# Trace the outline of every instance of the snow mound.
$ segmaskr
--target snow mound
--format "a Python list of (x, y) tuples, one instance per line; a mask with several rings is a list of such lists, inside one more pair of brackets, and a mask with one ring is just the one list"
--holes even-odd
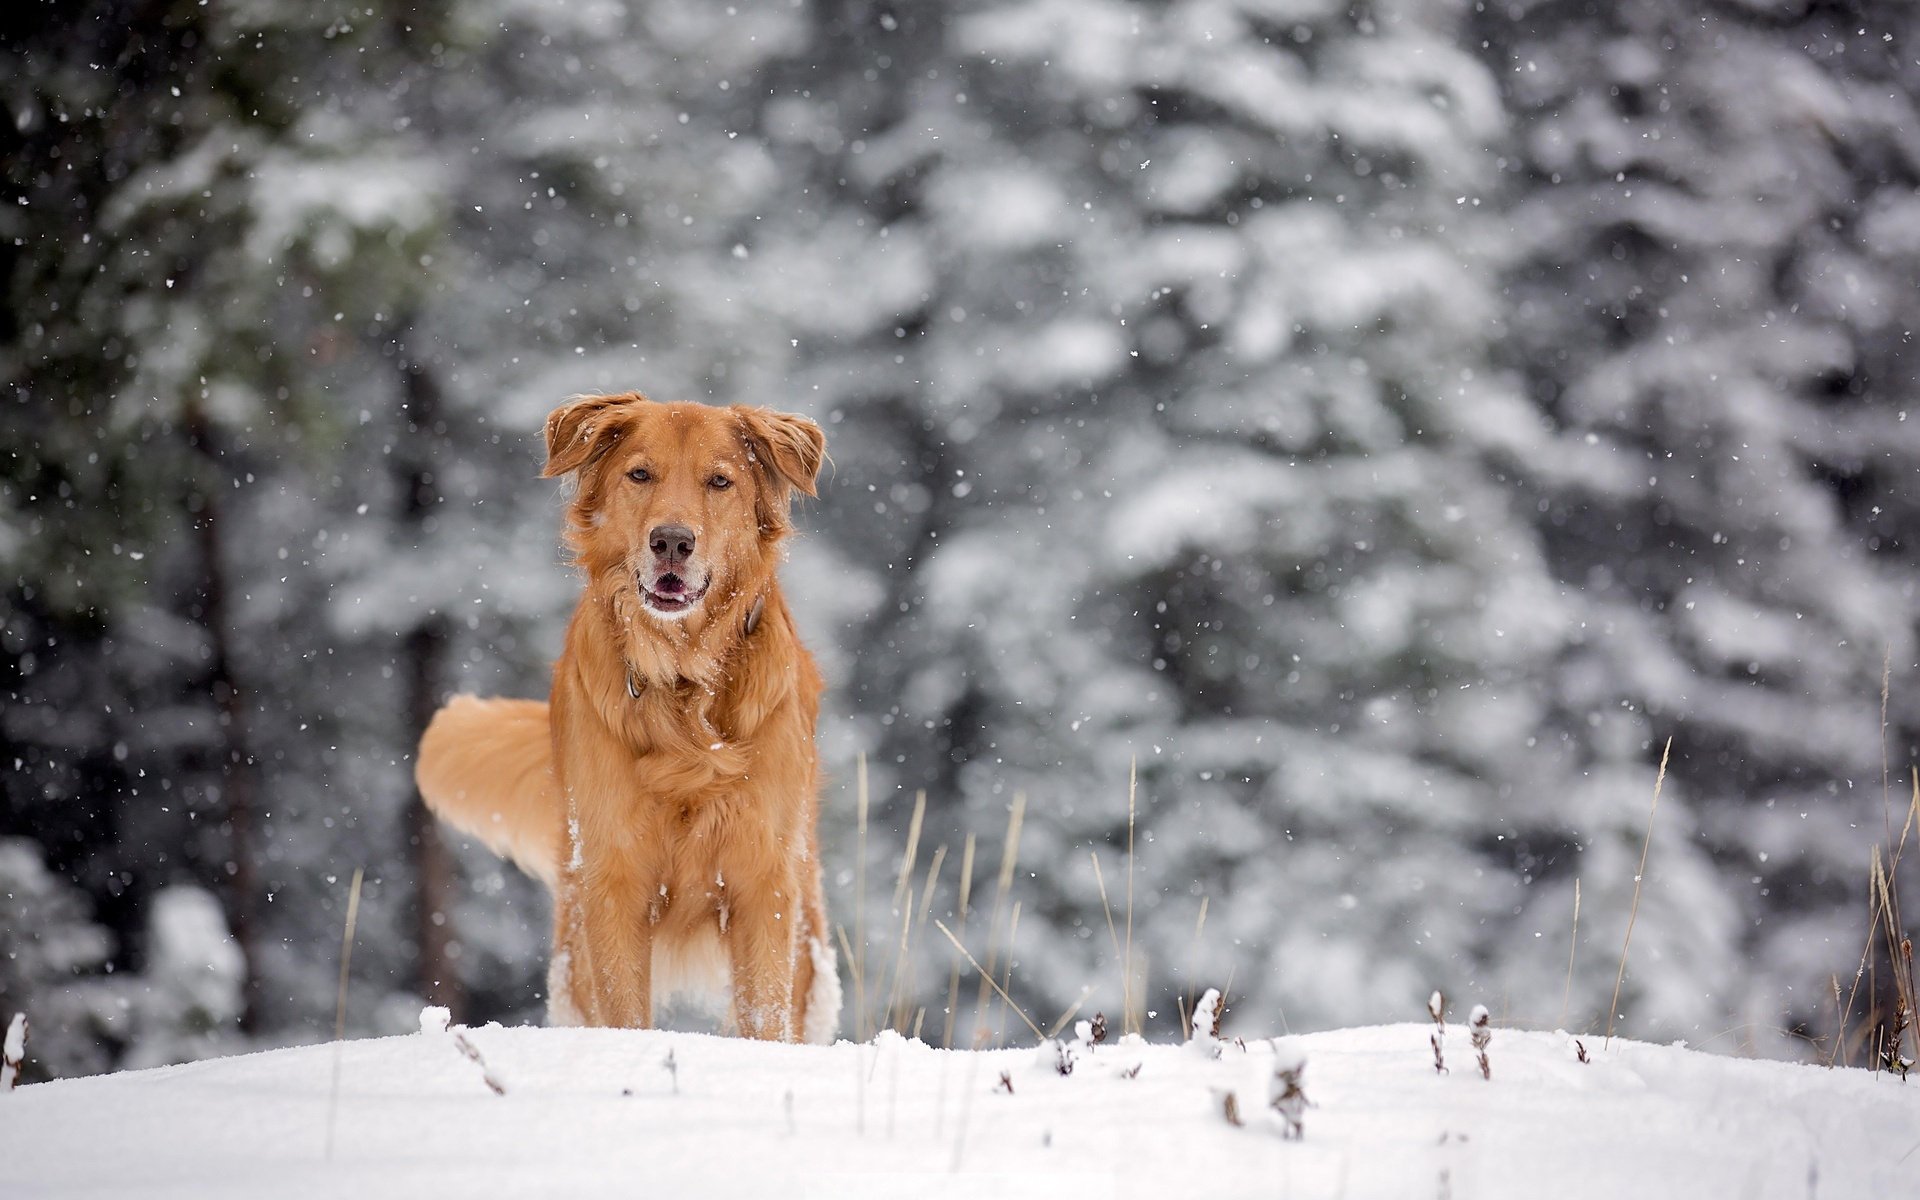
[[(1570, 1035), (1501, 1030), (1491, 1044), (1491, 1081), (1467, 1061), (1436, 1075), (1424, 1026), (1410, 1023), (1244, 1043), (1223, 1034), (1215, 1058), (1170, 1045), (1076, 1043), (1071, 1054), (942, 1051), (893, 1035), (865, 1045), (785, 1046), (660, 1031), (458, 1027), (475, 1058), (440, 1033), (314, 1046), (33, 1086), (0, 1098), (11, 1196), (383, 1197), (648, 1193), (717, 1196), (1236, 1196), (1685, 1197), (1920, 1196), (1920, 1092), (1884, 1074), (1717, 1057), (1677, 1047), (1585, 1038), (1583, 1064)], [(1302, 1121), (1299, 1141), (1283, 1137), (1286, 1112)], [(482, 1077), (490, 1070), (506, 1083), (496, 1096)]]

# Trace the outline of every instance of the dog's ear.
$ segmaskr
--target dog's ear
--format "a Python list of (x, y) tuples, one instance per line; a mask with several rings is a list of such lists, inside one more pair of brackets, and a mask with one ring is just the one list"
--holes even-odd
[(547, 461), (542, 472), (542, 478), (557, 477), (578, 471), (596, 461), (612, 448), (630, 424), (626, 419), (631, 405), (645, 401), (637, 392), (622, 395), (578, 397), (553, 411), (546, 422)]
[(824, 435), (818, 425), (807, 418), (763, 408), (736, 407), (749, 449), (755, 460), (788, 485), (810, 496), (817, 496), (816, 480), (823, 461), (825, 442)]

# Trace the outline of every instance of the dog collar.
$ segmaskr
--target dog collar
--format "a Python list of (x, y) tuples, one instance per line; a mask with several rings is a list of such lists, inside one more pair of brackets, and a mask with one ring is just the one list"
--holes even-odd
[[(764, 595), (755, 600), (745, 620), (744, 627), (744, 636), (751, 636), (755, 631), (763, 614), (765, 599)], [(630, 663), (626, 667), (626, 684), (630, 697), (637, 700), (641, 697), (642, 692), (640, 683)]]

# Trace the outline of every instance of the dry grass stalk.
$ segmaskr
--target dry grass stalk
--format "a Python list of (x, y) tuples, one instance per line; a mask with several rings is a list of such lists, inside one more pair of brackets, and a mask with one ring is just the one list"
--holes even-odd
[(1575, 877), (1574, 886), (1573, 923), (1565, 988), (1563, 992), (1563, 1004), (1559, 1024), (1564, 1029), (1566, 1025), (1578, 938), (1578, 925), (1581, 894), (1579, 877)]
[(895, 1136), (898, 1101), (898, 1085), (901, 1055), (897, 1049), (888, 1055), (890, 1068), (889, 1085), (889, 1103), (886, 1127), (886, 1137), (891, 1141)]
[[(1001, 986), (978, 962), (944, 923), (935, 918), (934, 924), (967, 960), (988, 984), (999, 990)], [(1042, 1039), (1041, 1031), (1011, 999), (1002, 991), (1003, 998), (1022, 1019), (1034, 1033), (1037, 1039)]]
[[(1920, 988), (1916, 984), (1911, 938), (1904, 933), (1905, 925), (1900, 909), (1897, 872), (1908, 837), (1920, 815), (1920, 767), (1915, 767), (1912, 776), (1913, 784), (1909, 809), (1882, 883), (1882, 910), (1886, 917), (1887, 942), (1892, 967), (1895, 971), (1899, 1000), (1908, 1016), (1920, 1012)], [(1920, 1051), (1920, 1030), (1915, 1030), (1916, 1051)], [(1895, 1037), (1895, 1053), (1899, 1054), (1899, 1038)]]
[(1123, 1030), (1130, 1032), (1140, 1032), (1142, 1023), (1136, 1018), (1133, 1001), (1133, 975), (1132, 952), (1134, 905), (1134, 856), (1137, 777), (1137, 757), (1130, 757), (1128, 793), (1127, 897), (1123, 987)]
[(1016, 792), (1010, 809), (994, 903), (989, 917), (987, 963), (976, 997), (974, 1028), (974, 1038), (977, 1043), (984, 1033), (989, 984), (993, 984), (998, 962), (998, 929), (1001, 910), (1009, 891), (1017, 864), (1021, 829), (1024, 818), (1025, 796)]
[[(835, 923), (835, 932), (840, 944), (842, 954), (847, 962), (854, 977), (854, 981), (857, 993), (860, 985), (860, 976), (857, 968), (855, 955), (844, 924)], [(859, 1030), (856, 1026), (853, 1032), (857, 1038)]]
[(1005, 1010), (1011, 1003), (1010, 991), (1013, 966), (1013, 947), (1017, 934), (1022, 908), (1022, 903), (1016, 901), (1011, 911), (1006, 945), (1007, 955), (1003, 980), (997, 989), (1003, 1001), (1003, 1007), (999, 1018), (995, 1023), (994, 1039), (996, 1047), (1004, 1044), (1006, 1027)]
[(1577, 1060), (1583, 1064), (1588, 1064), (1591, 1060), (1582, 1040), (1575, 1038), (1574, 1043)]
[[(908, 888), (905, 899), (907, 903), (902, 911), (902, 936), (892, 974), (884, 1026), (904, 1032), (911, 1000), (907, 978), (907, 964), (913, 961), (915, 944), (928, 919), (939, 873), (948, 848), (944, 844), (936, 849), (921, 894), (920, 914), (915, 922), (912, 913), (912, 889)], [(918, 1037), (917, 1022), (914, 1036)]]
[(865, 1030), (864, 957), (866, 946), (864, 930), (864, 914), (867, 898), (865, 881), (867, 852), (866, 847), (869, 807), (868, 760), (863, 752), (858, 756), (856, 775), (857, 846), (856, 853), (855, 920), (854, 944), (858, 949), (849, 956), (855, 991), (855, 1017), (853, 1029), (856, 1041), (865, 1041)]
[(466, 1037), (463, 1031), (455, 1030), (452, 1036), (457, 1049), (480, 1069), (484, 1083), (496, 1095), (505, 1095), (506, 1090), (503, 1084), (493, 1073), (479, 1051)]
[[(909, 831), (897, 871), (896, 889), (890, 901), (890, 912), (900, 917), (900, 935), (890, 970), (880, 978), (886, 980), (886, 991), (880, 996), (882, 1003), (870, 1030), (864, 1025), (865, 1003), (863, 987), (858, 1004), (861, 1023), (856, 1025), (856, 1036), (862, 1041), (884, 1028), (893, 1028), (897, 1025), (896, 1007), (905, 967), (910, 951), (912, 919), (912, 892), (911, 881), (925, 814), (926, 794), (923, 789), (915, 792), (915, 802), (910, 821)], [(863, 954), (867, 946), (863, 937), (861, 947)]]
[(1636, 876), (1628, 923), (1616, 978), (1616, 983), (1609, 1006), (1606, 1038), (1609, 1045), (1618, 1010), (1619, 996), (1624, 979), (1633, 929), (1637, 918), (1637, 912), (1654, 826), (1654, 817), (1657, 812), (1670, 752), (1672, 739), (1670, 735), (1665, 745), (1656, 779), (1641, 860)]
[[(1868, 928), (1862, 952), (1845, 1005), (1841, 1012), (1829, 1058), (1829, 1067), (1837, 1065), (1842, 1050), (1845, 1046), (1847, 1025), (1857, 999), (1862, 980), (1867, 973), (1874, 940), (1880, 928), (1879, 897), (1872, 885), (1873, 871), (1870, 863), (1868, 898)], [(1877, 864), (1878, 851), (1876, 847), (1874, 860)]]
[[(1106, 887), (1097, 851), (1089, 851), (1108, 929), (1115, 962), (1123, 966), (1123, 997), (1126, 991), (1125, 962)], [(1124, 1003), (1123, 999), (1122, 1027), (1124, 1032), (1126, 1022)]]
[[(926, 803), (926, 792), (917, 791), (907, 839), (898, 870), (896, 889), (891, 901), (891, 911), (901, 917), (901, 931), (884, 998), (884, 1007), (878, 1015), (874, 1032), (882, 1028), (897, 1028), (904, 1020), (907, 998), (901, 995), (906, 964), (911, 957), (912, 897), (911, 876), (917, 857), (917, 849), (922, 830)], [(933, 880), (930, 873), (926, 900), (930, 905)], [(936, 872), (944, 852), (933, 863)]]
[[(1828, 1065), (1836, 1065), (1847, 1042), (1847, 1027), (1864, 979), (1877, 972), (1877, 963), (1873, 958), (1874, 940), (1885, 933), (1891, 966), (1898, 970), (1904, 964), (1905, 969), (1897, 976), (1897, 986), (1910, 1011), (1916, 1011), (1914, 980), (1909, 939), (1900, 933), (1904, 927), (1897, 910), (1897, 870), (1907, 840), (1920, 813), (1920, 768), (1914, 768), (1912, 798), (1900, 837), (1893, 847), (1890, 866), (1883, 871), (1881, 864), (1881, 847), (1875, 847), (1869, 870), (1868, 909), (1868, 930), (1860, 959), (1845, 1003), (1841, 1010)], [(1870, 996), (1878, 989), (1870, 985), (1868, 989)]]
[(1434, 1029), (1430, 1034), (1430, 1044), (1433, 1054), (1436, 1073), (1448, 1073), (1445, 1065), (1443, 1047), (1445, 1032), (1444, 1016), (1445, 1002), (1443, 993), (1437, 989), (1431, 993), (1427, 1007), (1429, 1013), (1434, 1023)]
[(1083, 988), (1079, 996), (1060, 1016), (1048, 1029), (1047, 1037), (1056, 1038), (1077, 1013), (1091, 993), (1091, 985)]
[(917, 859), (917, 850), (924, 819), (926, 803), (926, 794), (924, 790), (917, 790), (906, 845), (899, 868), (896, 889), (891, 902), (891, 911), (899, 911), (907, 894), (909, 880)]
[(1905, 1078), (1907, 1059), (1902, 1048), (1910, 1014), (1916, 1010), (1912, 942), (1904, 933), (1899, 911), (1898, 892), (1894, 882), (1894, 867), (1882, 867), (1880, 856), (1876, 851), (1872, 879), (1877, 897), (1888, 962), (1893, 973), (1895, 996), (1893, 1021), (1883, 1030), (1884, 1038), (1877, 1057), (1880, 1066), (1898, 1071)]
[(922, 892), (922, 904), (915, 936), (924, 926), (930, 914), (932, 900), (938, 881), (940, 872), (949, 848), (943, 843), (936, 848)]
[[(864, 1137), (865, 1127), (865, 1090), (868, 1071), (862, 1067), (862, 1056), (867, 1043), (861, 1043), (857, 1044), (852, 1059), (855, 1069), (856, 1095), (856, 1133)], [(876, 1056), (876, 1066), (877, 1060), (878, 1048), (875, 1044), (872, 1048)]]
[(325, 1151), (328, 1159), (332, 1156), (337, 1111), (347, 992), (351, 957), (364, 874), (363, 868), (356, 868), (351, 882), (344, 928), (337, 994), (335, 1046), (332, 1066)]
[(900, 933), (891, 974), (881, 1011), (878, 1015), (876, 1030), (893, 1027), (896, 1001), (901, 985), (902, 969), (908, 957), (913, 919), (911, 903), (912, 892), (910, 887), (905, 898), (907, 902), (899, 911), (900, 921)]
[[(964, 844), (959, 891), (959, 903), (957, 921), (964, 936), (967, 923), (976, 845), (975, 834), (969, 833)], [(945, 1048), (952, 1048), (954, 1026), (957, 1014), (957, 992), (959, 981), (959, 964), (957, 960), (951, 964), (942, 1042)]]
[[(950, 1164), (950, 1172), (957, 1173), (960, 1169), (981, 1058), (979, 1055), (970, 1055), (966, 1081), (963, 1087), (963, 1097), (952, 1158)], [(944, 1089), (941, 1100), (944, 1106)]]
[(1181, 1006), (1183, 1032), (1187, 1032), (1190, 1037), (1187, 1013), (1191, 1011), (1193, 1006), (1193, 993), (1192, 980), (1197, 971), (1201, 939), (1211, 897), (1203, 895), (1201, 900), (1190, 950), (1189, 977), (1189, 984), (1184, 1003)]
[(1890, 689), (1891, 645), (1887, 644), (1884, 650), (1880, 714), (1880, 739), (1882, 751), (1883, 795), (1883, 820), (1886, 843), (1892, 845), (1890, 813), (1891, 802), (1889, 758), (1887, 746), (1888, 716)]

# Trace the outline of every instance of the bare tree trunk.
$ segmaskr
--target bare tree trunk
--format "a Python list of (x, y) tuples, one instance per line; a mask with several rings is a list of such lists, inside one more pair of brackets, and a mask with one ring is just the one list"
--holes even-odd
[(212, 431), (198, 402), (189, 402), (184, 416), (189, 443), (205, 463), (209, 479), (195, 494), (200, 509), (193, 517), (193, 528), (201, 559), (199, 621), (208, 634), (211, 657), (209, 681), (224, 736), (220, 769), (227, 848), (222, 891), (227, 919), (246, 966), (240, 1027), (249, 1034), (259, 1028), (258, 998), (260, 992), (254, 898), (256, 887), (254, 819), (259, 797), (259, 771), (252, 747), (247, 697), (239, 679), (232, 649), (232, 632), (228, 616), (229, 587), (224, 559), (219, 476), (225, 469), (213, 440)]
[[(430, 1002), (449, 1008), (457, 1021), (463, 1016), (465, 997), (453, 953), (456, 937), (453, 919), (457, 891), (454, 865), (433, 817), (416, 792), (408, 802), (406, 829), (414, 861), (419, 990)], [(412, 352), (412, 318), (404, 317), (394, 331), (392, 349), (403, 387), (408, 428), (394, 458), (402, 493), (402, 528), (410, 532), (416, 545), (428, 531), (433, 509), (441, 501), (433, 471), (433, 442), (441, 436), (439, 384)], [(415, 745), (440, 701), (441, 676), (447, 643), (445, 619), (435, 612), (405, 636), (404, 650), (409, 742)]]

